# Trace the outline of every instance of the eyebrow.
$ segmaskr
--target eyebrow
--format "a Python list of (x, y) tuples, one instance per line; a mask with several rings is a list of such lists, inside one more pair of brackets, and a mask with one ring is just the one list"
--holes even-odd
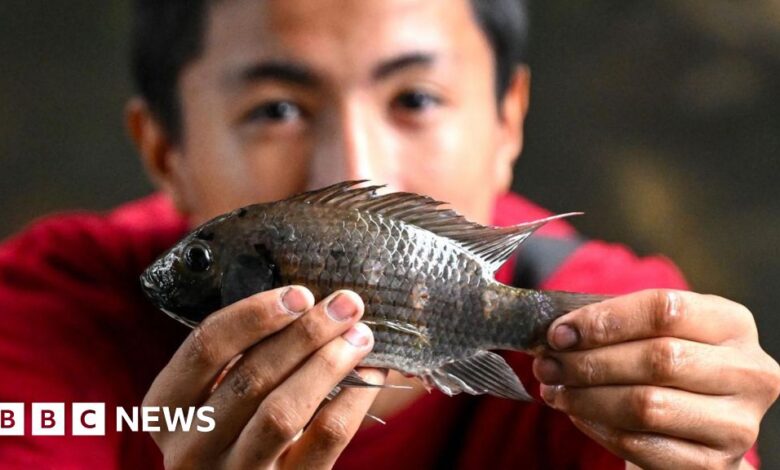
[(292, 62), (280, 61), (266, 61), (251, 65), (239, 71), (237, 76), (241, 82), (254, 82), (266, 80), (274, 80), (286, 82), (309, 87), (313, 87), (320, 84), (320, 80), (310, 69), (303, 65)]
[(395, 57), (382, 62), (373, 69), (372, 77), (376, 82), (385, 78), (391, 75), (412, 67), (425, 66), (429, 65), (435, 61), (435, 55), (423, 52), (414, 52)]
[[(321, 85), (322, 81), (311, 69), (300, 63), (278, 60), (270, 60), (252, 64), (239, 70), (233, 77), (243, 83), (257, 82), (267, 80), (275, 80), (308, 87), (315, 87)], [(414, 52), (405, 54), (380, 62), (373, 70), (371, 76), (374, 81), (380, 81), (394, 74), (410, 68), (429, 65), (435, 61), (435, 56), (429, 53), (421, 52)]]

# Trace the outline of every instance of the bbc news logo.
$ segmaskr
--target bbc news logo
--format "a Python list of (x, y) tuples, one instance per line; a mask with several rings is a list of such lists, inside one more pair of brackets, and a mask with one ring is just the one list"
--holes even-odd
[[(25, 419), (30, 417), (30, 434), (40, 436), (62, 436), (66, 434), (66, 422), (70, 422), (70, 436), (102, 436), (106, 434), (106, 407), (104, 403), (72, 403), (70, 407), (70, 420), (67, 419), (65, 403), (31, 403), (29, 407), (30, 415), (25, 415), (25, 403), (0, 403), (0, 436), (25, 436)], [(127, 408), (121, 407), (116, 408), (114, 428), (117, 432), (135, 432), (184, 431), (211, 432), (216, 424), (213, 416), (214, 408), (209, 406), (181, 408), (159, 407), (136, 407)]]

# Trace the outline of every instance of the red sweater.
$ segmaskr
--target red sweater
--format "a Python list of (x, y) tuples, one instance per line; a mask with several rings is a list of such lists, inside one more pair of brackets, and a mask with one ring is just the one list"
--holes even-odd
[[(26, 436), (0, 438), (0, 461), (2, 467), (49, 468), (162, 468), (161, 454), (145, 432), (113, 431), (115, 406), (138, 406), (152, 381), (190, 330), (150, 306), (140, 293), (138, 275), (156, 256), (184, 235), (187, 227), (165, 198), (153, 196), (118, 208), (109, 214), (79, 213), (45, 218), (0, 247), (0, 402), (24, 402), (28, 413), (31, 402), (65, 402), (67, 423), (65, 436), (31, 436), (30, 420), (25, 420)], [(529, 404), (489, 397), (447, 397), (435, 391), (388, 419), (388, 424), (360, 431), (336, 465), (345, 468), (396, 468), (405, 464), (420, 468), (453, 463), (463, 468), (623, 468), (624, 464), (578, 431), (565, 416), (538, 403)], [(639, 258), (622, 246), (593, 241), (582, 246), (543, 284), (542, 288), (616, 294), (652, 287), (686, 288), (685, 281), (671, 262), (662, 257)], [(107, 411), (106, 436), (70, 436), (69, 411), (71, 402), (105, 402)], [(550, 214), (518, 196), (508, 195), (498, 200), (494, 223), (504, 225), (543, 217)], [(505, 356), (532, 390), (536, 390), (527, 356), (511, 352)], [(552, 222), (539, 232), (551, 236), (564, 236), (574, 231), (564, 222)], [(497, 274), (504, 283), (511, 278), (511, 262)]]

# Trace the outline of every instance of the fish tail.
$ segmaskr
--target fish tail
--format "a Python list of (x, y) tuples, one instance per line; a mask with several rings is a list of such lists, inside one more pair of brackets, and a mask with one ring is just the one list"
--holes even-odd
[(541, 291), (521, 289), (497, 284), (495, 289), (489, 288), (482, 293), (483, 318), (485, 322), (474, 330), (485, 332), (493, 338), (487, 338), (483, 347), (470, 356), (446, 363), (423, 374), (422, 378), (427, 385), (436, 387), (445, 394), (454, 395), (463, 392), (476, 395), (485, 393), (504, 398), (519, 400), (532, 400), (520, 379), (504, 359), (487, 349), (504, 349), (527, 350), (546, 343), (546, 330), (556, 318), (577, 308), (604, 300), (606, 296), (555, 291)]
[(499, 290), (500, 299), (494, 321), (500, 323), (503, 328), (490, 328), (501, 337), (493, 339), (499, 341), (491, 342), (497, 347), (501, 347), (517, 350), (529, 350), (542, 345), (547, 345), (547, 330), (554, 320), (563, 315), (579, 308), (606, 300), (612, 296), (560, 291), (544, 291), (524, 289), (500, 285)]

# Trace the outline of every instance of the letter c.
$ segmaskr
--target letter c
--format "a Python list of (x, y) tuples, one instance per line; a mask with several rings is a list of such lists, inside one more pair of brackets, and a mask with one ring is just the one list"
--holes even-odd
[(80, 417), (81, 423), (84, 428), (88, 428), (92, 429), (96, 427), (97, 425), (93, 423), (94, 424), (88, 424), (86, 420), (86, 416), (89, 414), (95, 415), (96, 414), (95, 410), (85, 410), (81, 415)]

